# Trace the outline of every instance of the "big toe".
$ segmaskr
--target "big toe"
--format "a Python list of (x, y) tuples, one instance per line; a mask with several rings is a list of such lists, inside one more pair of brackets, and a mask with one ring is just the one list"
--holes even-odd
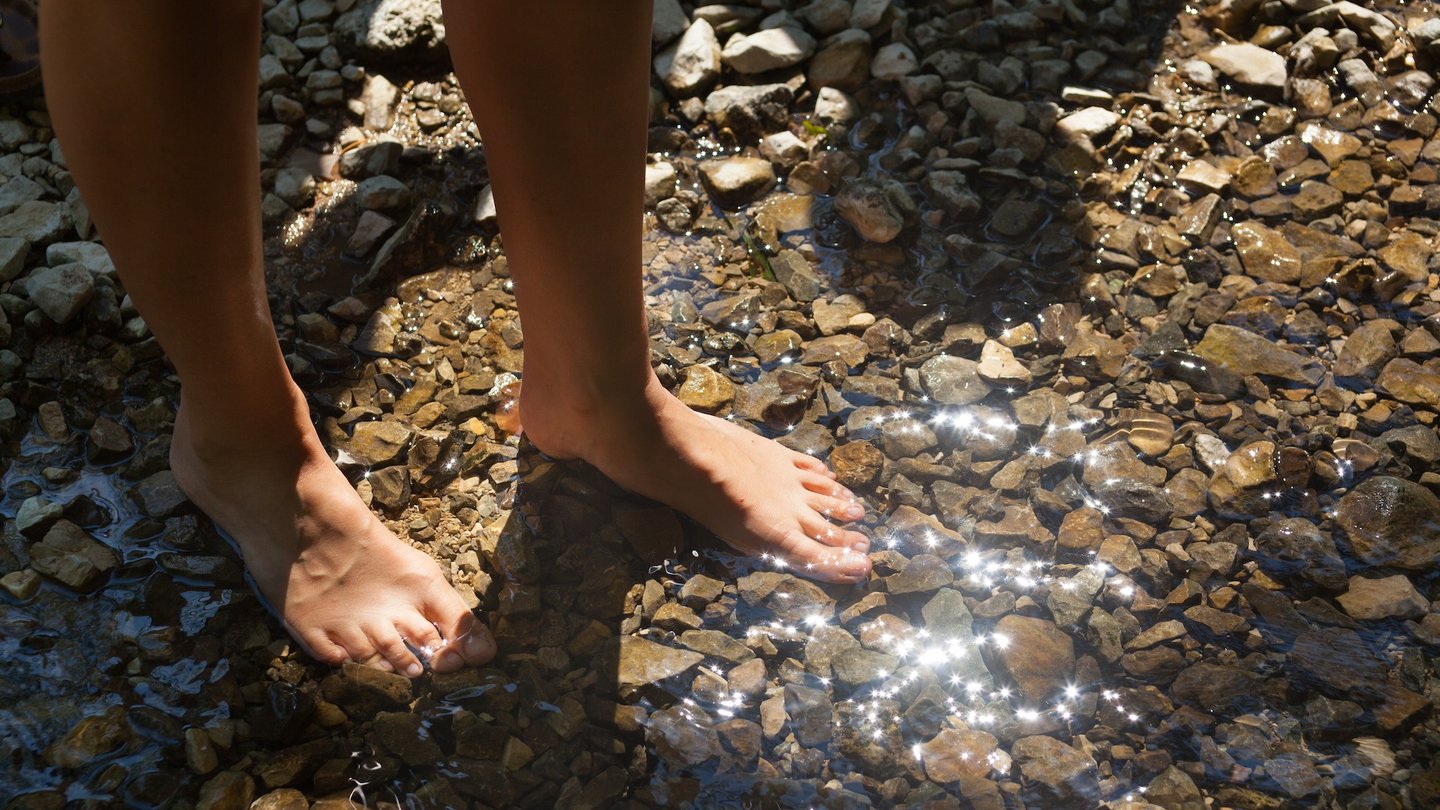
[(807, 576), (825, 581), (841, 583), (856, 583), (869, 575), (870, 561), (863, 549), (867, 547), (868, 540), (859, 533), (838, 529), (826, 523), (829, 528), (829, 532), (820, 534), (817, 539), (798, 532), (787, 538), (783, 545), (788, 563)]
[(489, 628), (475, 616), (452, 590), (445, 588), (441, 593), (439, 588), (427, 605), (427, 615), (444, 636), (445, 641), (431, 665), (439, 672), (450, 672), (466, 666), (478, 666), (491, 660), (496, 652), (496, 646)]

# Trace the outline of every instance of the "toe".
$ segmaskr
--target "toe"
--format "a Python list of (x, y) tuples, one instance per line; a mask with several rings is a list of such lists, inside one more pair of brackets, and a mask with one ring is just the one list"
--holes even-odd
[(798, 534), (788, 539), (784, 544), (791, 563), (799, 573), (811, 578), (838, 583), (853, 583), (861, 581), (868, 575), (870, 568), (868, 556), (849, 548), (827, 545), (822, 542)]
[(489, 630), (463, 603), (454, 591), (447, 587), (437, 590), (427, 606), (427, 614), (446, 638), (446, 645), (435, 665), (438, 671), (451, 671), (466, 665), (482, 665), (493, 658), (496, 648)]
[(446, 644), (440, 632), (418, 608), (396, 621), (395, 625), (405, 643), (417, 651), (420, 658), (427, 660), (434, 666), (433, 656)]
[(834, 472), (827, 467), (823, 461), (810, 455), (804, 453), (794, 452), (794, 462), (796, 466), (804, 470), (824, 476), (833, 480), (835, 476)]
[(812, 492), (844, 498), (854, 498), (853, 493), (830, 478), (809, 472), (802, 473), (801, 482), (806, 489)]
[(320, 662), (337, 666), (350, 659), (347, 651), (329, 637), (318, 631), (314, 631), (306, 633), (297, 633), (296, 638), (310, 655)]
[(372, 658), (376, 657), (377, 651), (369, 636), (358, 625), (334, 631), (332, 637), (339, 647), (343, 648), (347, 659), (359, 663), (373, 665)]
[(852, 521), (859, 520), (864, 517), (864, 507), (856, 500), (822, 494), (812, 493), (808, 500), (809, 505), (816, 511), (825, 516), (835, 520), (844, 521)]
[(393, 670), (411, 678), (419, 677), (424, 671), (423, 665), (405, 644), (400, 631), (393, 627), (375, 627), (367, 629), (369, 636), (384, 660), (389, 662)]

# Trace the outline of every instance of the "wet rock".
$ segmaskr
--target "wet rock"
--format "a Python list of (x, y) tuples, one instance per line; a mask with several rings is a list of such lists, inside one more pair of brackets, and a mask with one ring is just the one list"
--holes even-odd
[(1375, 476), (1364, 481), (1339, 500), (1336, 509), (1336, 523), (1343, 529), (1356, 556), (1364, 563), (1377, 566), (1386, 565), (1413, 570), (1426, 570), (1440, 554), (1440, 498), (1419, 484), (1391, 476)]
[(62, 519), (54, 524), (39, 543), (30, 548), (30, 565), (38, 572), (52, 578), (73, 589), (86, 591), (99, 583), (103, 576), (118, 565), (119, 559), (110, 548), (92, 538), (85, 530), (67, 520)]
[(869, 486), (879, 474), (884, 464), (884, 455), (873, 445), (866, 441), (858, 440), (837, 446), (832, 452), (828, 460), (831, 469), (836, 473), (837, 479), (843, 486), (853, 490), (863, 489)]
[(720, 631), (695, 629), (686, 631), (678, 638), (681, 644), (703, 655), (722, 659), (732, 663), (739, 663), (754, 657), (754, 652), (739, 641)]
[(825, 744), (832, 739), (834, 720), (834, 707), (825, 691), (797, 684), (787, 684), (784, 689), (784, 712), (789, 718), (797, 741), (802, 745), (809, 747)]
[(948, 564), (944, 560), (929, 554), (917, 554), (909, 560), (899, 572), (885, 579), (888, 592), (895, 594), (931, 592), (948, 585), (953, 581), (953, 575)]
[(769, 161), (760, 158), (735, 157), (701, 162), (699, 169), (707, 189), (718, 204), (727, 208), (739, 207), (756, 199), (772, 189), (776, 181), (774, 170)]
[(981, 400), (991, 392), (991, 386), (979, 375), (979, 364), (974, 361), (948, 355), (938, 355), (925, 362), (919, 370), (921, 384), (932, 400), (943, 405), (969, 405)]
[(1440, 408), (1440, 372), (1429, 366), (1423, 366), (1409, 359), (1401, 358), (1392, 360), (1386, 364), (1376, 381), (1377, 386), (1386, 393), (1403, 402), (1435, 408)]
[(407, 712), (380, 712), (372, 722), (369, 738), (374, 745), (411, 766), (417, 766), (436, 761), (441, 758), (442, 752), (420, 715)]
[(1051, 737), (1041, 736), (1029, 736), (1016, 740), (1011, 749), (1011, 753), (1026, 781), (1040, 787), (1042, 795), (1053, 801), (1069, 804), (1092, 804), (1099, 791), (1097, 780), (1097, 764), (1090, 755)]
[(859, 178), (847, 182), (834, 199), (834, 211), (848, 223), (868, 242), (887, 243), (893, 241), (916, 215), (916, 206), (902, 186), (893, 180), (877, 180), (866, 178)]
[(386, 175), (377, 175), (361, 180), (355, 192), (355, 199), (362, 208), (369, 210), (390, 211), (408, 206), (413, 198), (409, 188), (402, 182)]
[(197, 810), (248, 810), (254, 800), (255, 792), (254, 780), (247, 774), (239, 771), (224, 771), (209, 779), (201, 786), (196, 803)]
[(795, 251), (786, 249), (781, 251), (769, 261), (777, 281), (784, 285), (794, 299), (801, 302), (814, 301), (819, 295), (823, 287), (823, 281), (805, 258)]
[(704, 656), (697, 652), (669, 647), (639, 637), (622, 635), (608, 642), (605, 655), (616, 658), (617, 683), (622, 689), (628, 687), (647, 686), (684, 673), (704, 660)]
[(728, 409), (735, 398), (734, 386), (729, 379), (707, 366), (701, 365), (694, 365), (687, 368), (685, 381), (677, 392), (677, 397), (688, 406), (706, 413), (720, 413)]
[(926, 777), (933, 782), (945, 784), (967, 778), (985, 777), (991, 770), (991, 755), (997, 750), (998, 742), (994, 736), (984, 731), (972, 730), (943, 729), (933, 739), (920, 745), (920, 757), (925, 769)]
[(835, 335), (847, 329), (854, 318), (865, 311), (864, 301), (853, 295), (843, 294), (829, 300), (816, 300), (812, 307), (812, 315), (816, 325), (823, 335)]
[(1027, 112), (1023, 103), (994, 96), (974, 86), (965, 90), (966, 99), (970, 106), (983, 121), (993, 128), (1003, 121), (1022, 127), (1026, 120)]
[(1361, 323), (1346, 340), (1333, 367), (1336, 378), (1351, 378), (1363, 380), (1374, 380), (1386, 363), (1397, 356), (1398, 349), (1390, 331), (1395, 322), (1383, 319)]
[(982, 348), (981, 359), (976, 370), (977, 374), (987, 382), (1002, 386), (1013, 385), (1028, 388), (1034, 376), (1025, 365), (1016, 359), (1012, 350), (996, 341), (988, 339)]
[(1203, 339), (1195, 348), (1195, 354), (1232, 372), (1242, 375), (1255, 374), (1277, 377), (1288, 381), (1311, 385), (1319, 383), (1321, 370), (1301, 355), (1279, 346), (1248, 330), (1222, 324), (1212, 324), (1207, 330)]
[(1300, 280), (1302, 263), (1299, 251), (1278, 232), (1252, 220), (1237, 224), (1231, 231), (1238, 253), (1247, 273), (1260, 280), (1286, 284), (1293, 284)]
[(39, 269), (29, 276), (27, 289), (29, 297), (41, 311), (58, 324), (69, 323), (95, 296), (95, 285), (91, 272), (80, 263), (67, 263), (59, 266)]
[(1204, 810), (1207, 806), (1199, 789), (1190, 775), (1172, 765), (1159, 774), (1146, 786), (1144, 797), (1146, 802), (1169, 810)]
[(1240, 83), (1261, 88), (1283, 89), (1287, 76), (1285, 59), (1280, 55), (1250, 43), (1222, 44), (1201, 54), (1201, 58)]
[(1336, 598), (1348, 615), (1359, 620), (1378, 620), (1390, 618), (1417, 618), (1429, 611), (1430, 603), (1416, 589), (1409, 577), (1401, 574), (1382, 578), (1350, 577), (1348, 590)]
[(408, 427), (398, 421), (388, 420), (377, 420), (357, 423), (350, 442), (350, 452), (362, 463), (371, 468), (381, 467), (398, 462), (410, 443), (412, 432)]
[(895, 656), (861, 648), (857, 646), (840, 651), (834, 656), (831, 665), (835, 678), (845, 685), (853, 687), (884, 679), (896, 670), (900, 660)]
[(287, 787), (305, 782), (336, 749), (336, 743), (330, 739), (316, 739), (276, 751), (255, 767), (255, 774), (266, 788)]
[(810, 581), (800, 579), (792, 575), (768, 571), (760, 571), (740, 577), (736, 583), (739, 596), (748, 606), (768, 608), (782, 623), (795, 624), (816, 616), (828, 618), (834, 614), (835, 601), (819, 587)]
[(1289, 518), (1274, 522), (1255, 538), (1257, 560), (1267, 573), (1277, 576), (1302, 576), (1330, 590), (1339, 590), (1346, 585), (1345, 566), (1333, 541), (1309, 520), (1302, 518)]
[(1252, 673), (1238, 667), (1202, 662), (1185, 668), (1178, 673), (1171, 687), (1176, 698), (1207, 711), (1219, 710), (1236, 711), (1255, 703), (1259, 678)]
[(961, 657), (950, 662), (952, 672), (968, 683), (975, 682), (986, 688), (993, 685), (993, 677), (980, 656), (975, 652), (976, 640), (973, 630), (973, 617), (960, 592), (950, 588), (942, 588), (920, 610), (925, 623), (925, 628), (937, 642), (962, 651)]
[(338, 672), (327, 677), (321, 683), (321, 689), (326, 701), (343, 708), (347, 715), (354, 718), (368, 718), (383, 710), (393, 710), (407, 707), (413, 696), (413, 684), (409, 679), (397, 673), (385, 671), (351, 662), (343, 664)]
[(80, 769), (117, 750), (130, 739), (130, 731), (123, 708), (117, 706), (107, 709), (103, 714), (84, 718), (45, 751), (45, 761), (56, 767), (67, 769)]
[(999, 649), (997, 656), (1024, 696), (1033, 701), (1047, 700), (1063, 690), (1074, 676), (1075, 656), (1072, 638), (1048, 620), (1011, 614), (1001, 618), (995, 630), (1008, 641)]
[(249, 805), (249, 810), (309, 810), (310, 802), (301, 791), (293, 788), (281, 788), (267, 793), (256, 799), (253, 804)]

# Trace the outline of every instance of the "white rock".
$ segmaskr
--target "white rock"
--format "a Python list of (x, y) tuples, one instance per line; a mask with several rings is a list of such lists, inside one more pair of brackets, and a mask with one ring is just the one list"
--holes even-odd
[(686, 31), (689, 25), (689, 21), (678, 0), (654, 0), (653, 4), (652, 25), (652, 43), (655, 47), (666, 45)]
[(412, 196), (409, 187), (397, 179), (386, 175), (377, 175), (366, 179), (360, 183), (356, 191), (356, 200), (364, 210), (390, 210), (400, 208), (408, 204)]
[(718, 78), (721, 68), (721, 50), (712, 25), (703, 19), (698, 19), (689, 26), (677, 42), (657, 54), (654, 60), (655, 73), (670, 92), (681, 97), (693, 96), (704, 90)]
[(315, 181), (310, 171), (299, 167), (286, 167), (276, 172), (273, 190), (275, 196), (283, 201), (292, 208), (300, 208), (308, 204), (312, 198), (315, 190)]
[(871, 64), (871, 75), (881, 80), (895, 80), (915, 72), (918, 68), (918, 61), (913, 51), (903, 43), (891, 43), (879, 48)]
[(88, 241), (54, 243), (46, 249), (46, 263), (51, 266), (74, 262), (84, 265), (92, 274), (109, 276), (115, 273), (113, 261), (104, 245), (98, 242)]
[(822, 35), (827, 35), (845, 28), (849, 25), (851, 10), (850, 4), (844, 0), (814, 0), (795, 12), (796, 16), (803, 21), (813, 30)]
[(1114, 128), (1122, 118), (1110, 110), (1099, 107), (1089, 107), (1071, 114), (1057, 122), (1055, 129), (1062, 140), (1073, 142), (1085, 142)]
[(90, 272), (80, 263), (72, 263), (36, 270), (27, 278), (27, 292), (30, 299), (42, 312), (58, 324), (63, 324), (71, 320), (94, 296), (94, 279)]
[(762, 155), (773, 162), (785, 167), (790, 167), (806, 159), (809, 155), (809, 148), (799, 137), (788, 131), (783, 131), (766, 136), (762, 141), (760, 147)]
[(800, 63), (814, 53), (816, 42), (812, 36), (798, 27), (783, 26), (757, 32), (748, 36), (737, 34), (727, 42), (722, 52), (722, 61), (733, 70), (743, 74), (755, 74), (792, 66)]
[(360, 101), (365, 105), (364, 126), (369, 129), (382, 131), (390, 129), (394, 111), (400, 95), (399, 89), (391, 82), (380, 74), (372, 74), (367, 77)]
[(1285, 58), (1276, 53), (1249, 43), (1220, 45), (1201, 55), (1203, 59), (1227, 75), (1244, 84), (1261, 87), (1283, 88), (1287, 77)]
[(358, 220), (356, 227), (346, 247), (346, 253), (355, 257), (366, 257), (373, 249), (396, 225), (395, 221), (374, 211), (365, 211)]
[(1298, 20), (1297, 24), (1302, 30), (1318, 26), (1333, 25), (1337, 22), (1342, 22), (1349, 28), (1366, 34), (1375, 39), (1382, 51), (1388, 50), (1398, 36), (1398, 28), (1395, 23), (1377, 11), (1365, 8), (1347, 0), (1343, 0), (1308, 12)]
[(478, 224), (485, 226), (492, 225), (497, 222), (497, 212), (491, 185), (487, 184), (482, 188), (472, 212), (472, 219)]
[(674, 195), (676, 188), (676, 171), (672, 163), (662, 161), (645, 166), (645, 200), (647, 207), (654, 207), (659, 201)]
[(821, 89), (817, 95), (815, 110), (816, 117), (822, 121), (827, 121), (844, 123), (855, 119), (859, 113), (858, 105), (847, 93), (835, 88), (827, 87)]
[(286, 86), (290, 81), (290, 77), (284, 65), (279, 58), (272, 54), (265, 54), (260, 57), (258, 66), (259, 74), (259, 87), (263, 90)]
[(1232, 175), (1225, 171), (1204, 160), (1191, 160), (1177, 174), (1177, 180), (1185, 184), (1198, 187), (1210, 192), (1220, 192), (1229, 185)]

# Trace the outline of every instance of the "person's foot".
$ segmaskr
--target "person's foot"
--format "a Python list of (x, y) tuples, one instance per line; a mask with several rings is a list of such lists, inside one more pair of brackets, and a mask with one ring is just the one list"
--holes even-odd
[(625, 488), (665, 504), (694, 518), (731, 546), (750, 554), (769, 554), (803, 574), (828, 581), (850, 583), (861, 581), (869, 574), (868, 539), (862, 533), (837, 527), (830, 518), (851, 522), (864, 516), (863, 508), (853, 494), (838, 484), (823, 462), (751, 433), (728, 421), (691, 410), (651, 378), (642, 395), (597, 404), (547, 385), (533, 374), (525, 379), (520, 396), (520, 423), (525, 434), (540, 451), (557, 458), (581, 458)]
[(262, 430), (231, 429), (218, 438), (203, 431), (183, 404), (177, 416), (170, 459), (173, 473), (184, 493), (238, 544), (247, 568), (263, 596), (282, 619), (292, 636), (317, 659), (332, 664), (354, 661), (416, 677), (425, 670), (418, 650), (436, 671), (445, 672), (488, 661), (496, 652), (492, 637), (453, 590), (432, 558), (398, 540), (371, 512), (325, 452), (309, 421), (302, 394), (295, 388), (293, 413)]

